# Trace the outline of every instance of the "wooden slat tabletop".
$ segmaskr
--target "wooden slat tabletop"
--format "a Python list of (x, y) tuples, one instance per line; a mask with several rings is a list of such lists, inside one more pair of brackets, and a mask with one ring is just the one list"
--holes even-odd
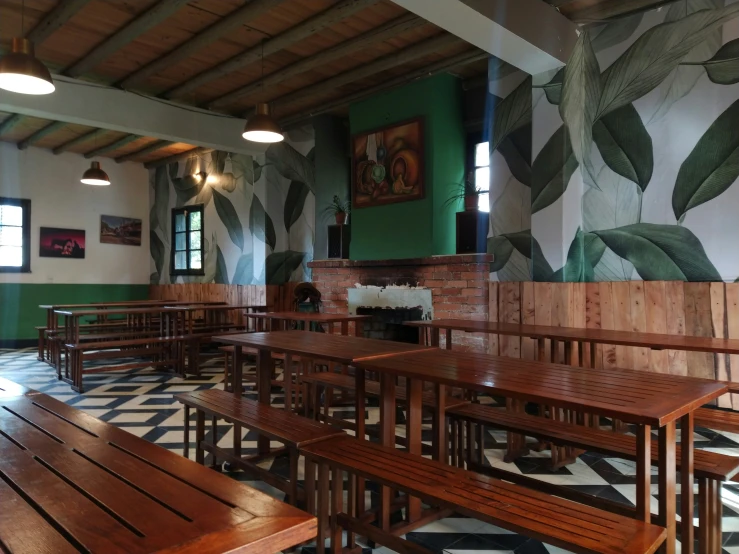
[(104, 310), (98, 309), (72, 310), (65, 310), (58, 309), (53, 312), (58, 315), (79, 317), (96, 316), (123, 315), (140, 315), (153, 314), (183, 310), (182, 307), (163, 305), (159, 307), (136, 307), (124, 308), (118, 307)]
[(111, 554), (169, 552), (216, 553), (229, 552), (256, 553), (278, 552), (313, 538), (316, 533), (316, 518), (249, 487), (94, 418), (46, 395), (0, 397), (0, 521), (0, 550), (17, 554), (83, 552)]
[(47, 304), (39, 305), (40, 309), (102, 309), (106, 307), (129, 307), (166, 306), (191, 305), (222, 305), (226, 302), (208, 302), (186, 301), (149, 300), (148, 300), (142, 301), (129, 301), (107, 302), (84, 304)]
[(657, 374), (631, 370), (621, 370), (617, 373), (604, 370), (577, 368), (564, 365), (445, 350), (435, 350), (369, 359), (355, 359), (354, 364), (366, 370), (383, 372), (520, 399), (618, 418), (631, 423), (650, 424), (658, 427), (675, 420), (726, 392), (728, 388), (725, 383), (680, 376)]
[(260, 305), (230, 305), (226, 304), (218, 305), (201, 305), (190, 303), (185, 304), (168, 304), (166, 305), (168, 309), (176, 309), (186, 311), (223, 311), (234, 310), (257, 309), (267, 308), (266, 306)]
[(729, 339), (683, 335), (677, 335), (598, 329), (578, 328), (482, 321), (445, 319), (428, 321), (414, 321), (404, 322), (409, 326), (434, 329), (444, 329), (535, 338), (544, 338), (565, 341), (579, 341), (622, 346), (628, 346), (687, 351), (739, 354), (739, 339)]
[(236, 346), (248, 347), (275, 352), (286, 353), (321, 360), (326, 360), (346, 364), (351, 363), (354, 359), (428, 350), (439, 350), (436, 348), (407, 343), (340, 335), (335, 335), (302, 331), (276, 331), (272, 332), (247, 333), (212, 337), (214, 341)]
[(325, 323), (336, 323), (346, 321), (363, 321), (371, 318), (370, 315), (331, 314), (327, 313), (300, 312), (287, 311), (281, 312), (274, 312), (254, 313), (246, 314), (247, 317), (258, 319), (270, 319), (296, 321), (307, 321)]

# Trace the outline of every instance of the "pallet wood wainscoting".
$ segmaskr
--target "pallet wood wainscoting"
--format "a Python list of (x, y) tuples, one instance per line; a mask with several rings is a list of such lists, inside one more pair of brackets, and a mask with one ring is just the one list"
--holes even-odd
[(149, 298), (196, 302), (205, 301), (221, 301), (233, 305), (266, 305), (269, 311), (293, 310), (293, 290), (298, 283), (289, 282), (282, 285), (232, 285), (191, 283), (185, 284), (149, 285)]
[[(739, 283), (690, 283), (675, 281), (633, 281), (627, 282), (571, 283), (517, 282), (489, 282), (489, 321), (583, 328), (604, 329), (739, 339)], [(595, 358), (597, 368), (625, 368), (739, 382), (739, 356), (606, 345), (598, 345)], [(536, 341), (528, 338), (490, 335), (487, 352), (527, 359), (536, 359)], [(739, 409), (739, 395), (727, 394), (719, 399), (718, 406)], [(559, 360), (564, 361), (564, 345), (560, 343)], [(589, 345), (585, 345), (584, 357), (590, 357)], [(550, 356), (550, 345), (548, 340), (546, 357)]]

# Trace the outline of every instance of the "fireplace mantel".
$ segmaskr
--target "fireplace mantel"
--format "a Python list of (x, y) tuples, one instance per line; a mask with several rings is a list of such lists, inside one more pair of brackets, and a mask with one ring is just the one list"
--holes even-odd
[[(466, 254), (464, 255), (439, 256), (420, 258), (381, 260), (319, 260), (310, 262), (314, 284), (322, 294), (323, 310), (328, 313), (347, 313), (349, 309), (348, 292), (358, 284), (382, 287), (390, 285), (408, 285), (429, 290), (432, 297), (433, 317), (440, 318), (488, 320), (488, 289), (491, 255), (483, 254)], [(466, 346), (479, 351), (484, 350), (486, 337), (473, 334), (462, 334), (454, 339), (455, 345)]]

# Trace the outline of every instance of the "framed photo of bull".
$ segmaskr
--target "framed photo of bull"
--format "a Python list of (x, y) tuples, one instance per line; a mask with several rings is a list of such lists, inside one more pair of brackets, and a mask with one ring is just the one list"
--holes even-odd
[(379, 129), (357, 134), (352, 137), (352, 196), (354, 209), (415, 200), (424, 198), (425, 190), (424, 172), (425, 156), (423, 139), (424, 133), (424, 118), (416, 118)]

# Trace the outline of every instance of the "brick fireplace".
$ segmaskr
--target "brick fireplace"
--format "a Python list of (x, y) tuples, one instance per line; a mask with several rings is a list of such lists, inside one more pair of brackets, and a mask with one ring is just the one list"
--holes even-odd
[[(460, 255), (390, 260), (315, 260), (308, 264), (312, 271), (312, 281), (322, 294), (323, 308), (326, 313), (346, 313), (348, 309), (348, 290), (357, 284), (382, 287), (392, 285), (407, 285), (423, 287), (431, 290), (433, 305), (433, 318), (438, 318), (488, 320), (488, 295), (489, 265), (493, 257), (485, 254)], [(486, 337), (455, 332), (453, 339), (455, 344), (479, 351), (485, 351)]]

